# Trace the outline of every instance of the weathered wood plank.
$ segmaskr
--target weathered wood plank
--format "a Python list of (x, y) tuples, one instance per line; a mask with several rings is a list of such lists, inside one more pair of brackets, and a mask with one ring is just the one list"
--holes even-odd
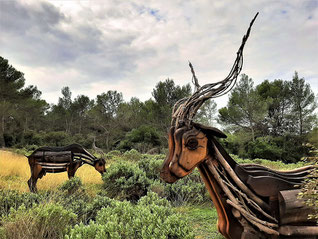
[(312, 221), (312, 222), (314, 226), (315, 221), (314, 219), (310, 220), (309, 218), (308, 220), (308, 214), (314, 213), (314, 209), (313, 208), (306, 205), (303, 199), (298, 199), (297, 197), (300, 192), (300, 189), (296, 190), (292, 190), (280, 191), (278, 195), (279, 205), (280, 219), (280, 223), (281, 225), (292, 224), (298, 224), (307, 223)]
[(289, 226), (285, 225), (287, 226), (282, 226), (279, 228), (279, 232), (281, 235), (288, 236), (318, 236), (318, 226)]

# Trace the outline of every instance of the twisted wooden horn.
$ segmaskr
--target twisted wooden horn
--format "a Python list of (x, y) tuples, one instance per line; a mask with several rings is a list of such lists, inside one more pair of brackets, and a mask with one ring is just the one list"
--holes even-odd
[(192, 81), (195, 86), (195, 91), (192, 96), (180, 100), (175, 104), (173, 108), (172, 119), (172, 126), (175, 126), (177, 128), (183, 126), (183, 125), (190, 126), (191, 123), (196, 113), (203, 103), (210, 98), (214, 98), (219, 97), (229, 92), (234, 86), (237, 80), (238, 75), (241, 71), (243, 63), (243, 50), (246, 42), (249, 36), (251, 28), (255, 20), (259, 13), (258, 12), (250, 23), (249, 27), (246, 33), (243, 37), (241, 45), (237, 53), (237, 56), (230, 72), (227, 77), (223, 80), (215, 83), (206, 84), (201, 87), (199, 84), (194, 71), (191, 63), (189, 61), (189, 65), (193, 76)]

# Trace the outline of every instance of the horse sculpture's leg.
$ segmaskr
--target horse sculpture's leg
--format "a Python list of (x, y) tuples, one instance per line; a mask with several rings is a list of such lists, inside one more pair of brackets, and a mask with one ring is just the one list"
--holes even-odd
[(75, 174), (77, 170), (81, 165), (83, 163), (79, 162), (74, 162), (70, 164), (67, 167), (68, 178), (70, 179), (70, 178), (74, 177)]
[(45, 173), (42, 168), (42, 166), (37, 163), (36, 163), (34, 159), (29, 159), (29, 163), (31, 171), (31, 176), (29, 180), (28, 179), (28, 184), (30, 191), (36, 193), (37, 191), (36, 185), (38, 178), (42, 178), (43, 177)]

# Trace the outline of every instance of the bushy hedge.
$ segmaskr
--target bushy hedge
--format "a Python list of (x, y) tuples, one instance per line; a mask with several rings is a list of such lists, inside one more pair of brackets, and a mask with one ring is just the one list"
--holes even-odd
[(227, 151), (240, 157), (253, 159), (257, 158), (261, 158), (270, 160), (275, 161), (281, 161), (285, 163), (295, 163), (299, 161), (302, 157), (309, 154), (309, 148), (302, 142), (305, 142), (304, 136), (294, 136), (288, 135), (276, 137), (269, 136), (263, 137), (257, 137), (254, 141), (247, 135), (242, 133), (232, 134), (234, 135), (229, 134), (227, 138), (220, 141)]
[(196, 204), (201, 204), (210, 200), (203, 182), (197, 169), (191, 174), (179, 180), (173, 184), (166, 184), (164, 188), (164, 193), (165, 197), (175, 205), (178, 206), (189, 203)]
[(6, 216), (1, 218), (2, 224), (1, 237), (7, 239), (16, 239), (21, 238), (36, 239), (41, 238), (54, 239), (63, 238), (65, 234), (76, 221), (76, 215), (71, 211), (67, 210), (60, 205), (52, 203), (48, 203), (46, 204), (42, 204), (36, 205), (28, 209), (27, 209), (23, 203), (18, 209), (11, 209), (9, 214)]
[(139, 168), (137, 164), (129, 162), (121, 161), (111, 165), (103, 175), (102, 179), (104, 183), (103, 186), (107, 192), (109, 196), (118, 199), (122, 200), (124, 199), (136, 201), (142, 196), (146, 195), (147, 189), (151, 183), (151, 180), (147, 177), (145, 172)]
[(17, 210), (22, 204), (26, 208), (30, 208), (35, 205), (38, 204), (46, 198), (46, 195), (41, 194), (29, 193), (22, 193), (22, 194), (17, 191), (11, 190), (0, 190), (0, 217), (8, 216), (7, 215), (11, 212), (9, 211), (13, 209)]
[(194, 238), (193, 232), (189, 227), (186, 221), (172, 208), (167, 200), (159, 198), (157, 194), (153, 193), (150, 193), (146, 196), (142, 197), (136, 205), (126, 201), (112, 201), (111, 206), (103, 208), (97, 213), (96, 222), (92, 221), (87, 225), (82, 224), (77, 225), (70, 231), (66, 237), (68, 239), (82, 238), (85, 239), (125, 238), (134, 239), (145, 239), (160, 238), (165, 239), (169, 238), (180, 239)]

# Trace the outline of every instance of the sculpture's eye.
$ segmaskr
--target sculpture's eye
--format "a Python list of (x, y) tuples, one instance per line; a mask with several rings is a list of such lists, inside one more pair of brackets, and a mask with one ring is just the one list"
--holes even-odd
[(198, 143), (198, 142), (196, 138), (190, 138), (186, 143), (185, 145), (188, 149), (193, 150), (197, 149)]

